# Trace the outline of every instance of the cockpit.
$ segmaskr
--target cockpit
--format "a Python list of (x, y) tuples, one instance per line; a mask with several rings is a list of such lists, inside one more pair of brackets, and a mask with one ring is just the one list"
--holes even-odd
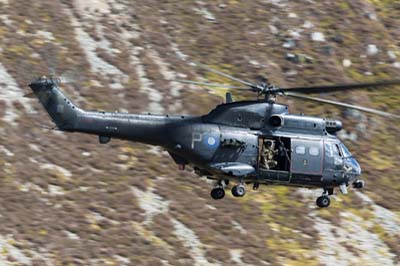
[(335, 171), (343, 171), (345, 176), (347, 176), (349, 181), (354, 180), (357, 176), (361, 175), (361, 168), (359, 164), (352, 155), (345, 145), (341, 142), (334, 141), (336, 142), (325, 142), (325, 167), (330, 168)]

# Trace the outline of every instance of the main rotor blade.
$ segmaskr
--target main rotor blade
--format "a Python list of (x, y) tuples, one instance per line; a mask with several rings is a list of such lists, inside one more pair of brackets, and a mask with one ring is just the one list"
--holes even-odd
[(240, 83), (250, 87), (253, 87), (257, 85), (251, 83), (240, 79), (232, 76), (223, 72), (216, 70), (208, 66), (198, 63), (193, 63), (194, 65), (204, 69), (208, 71), (224, 77)]
[(337, 91), (341, 91), (357, 89), (361, 89), (365, 88), (365, 89), (377, 87), (381, 87), (395, 85), (400, 85), (400, 79), (396, 79), (394, 80), (389, 80), (371, 83), (346, 84), (331, 85), (311, 86), (297, 87), (281, 88), (279, 89), (283, 92), (292, 92), (296, 93), (297, 92), (306, 94), (317, 93), (332, 92)]
[(337, 106), (353, 109), (378, 115), (387, 117), (391, 118), (400, 119), (400, 115), (398, 115), (370, 108), (354, 105), (343, 103), (338, 102), (330, 100), (320, 98), (312, 97), (305, 95), (300, 94), (296, 93), (286, 92), (285, 93), (284, 95), (301, 99), (305, 100), (309, 100), (317, 102), (320, 102)]
[(247, 90), (251, 90), (248, 88), (247, 88), (235, 86), (228, 85), (224, 84), (212, 83), (204, 82), (200, 82), (188, 80), (183, 80), (176, 79), (172, 80), (169, 81), (173, 81), (183, 83), (198, 85), (202, 86), (217, 87), (229, 89)]

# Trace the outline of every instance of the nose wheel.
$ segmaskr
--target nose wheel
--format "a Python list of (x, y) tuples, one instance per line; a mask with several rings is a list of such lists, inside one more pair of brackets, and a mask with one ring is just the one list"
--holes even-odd
[(357, 180), (352, 184), (353, 186), (353, 188), (360, 189), (364, 188), (365, 186), (365, 181), (361, 180)]

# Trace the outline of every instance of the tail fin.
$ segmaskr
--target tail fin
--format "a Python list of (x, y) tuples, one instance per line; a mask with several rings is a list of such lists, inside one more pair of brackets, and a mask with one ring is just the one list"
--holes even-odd
[(75, 126), (77, 121), (78, 112), (82, 111), (74, 105), (60, 90), (58, 86), (58, 81), (50, 78), (42, 77), (31, 82), (29, 86), (33, 91), (36, 96), (44, 107), (54, 122), (60, 130), (69, 131), (74, 131)]

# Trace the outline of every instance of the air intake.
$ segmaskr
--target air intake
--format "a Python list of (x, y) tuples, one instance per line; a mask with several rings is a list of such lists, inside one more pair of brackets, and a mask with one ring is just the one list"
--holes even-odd
[(342, 122), (338, 120), (326, 120), (326, 129), (328, 133), (333, 134), (339, 131), (343, 128)]
[(281, 127), (283, 125), (284, 121), (282, 116), (276, 115), (272, 115), (269, 119), (269, 124), (273, 127)]

